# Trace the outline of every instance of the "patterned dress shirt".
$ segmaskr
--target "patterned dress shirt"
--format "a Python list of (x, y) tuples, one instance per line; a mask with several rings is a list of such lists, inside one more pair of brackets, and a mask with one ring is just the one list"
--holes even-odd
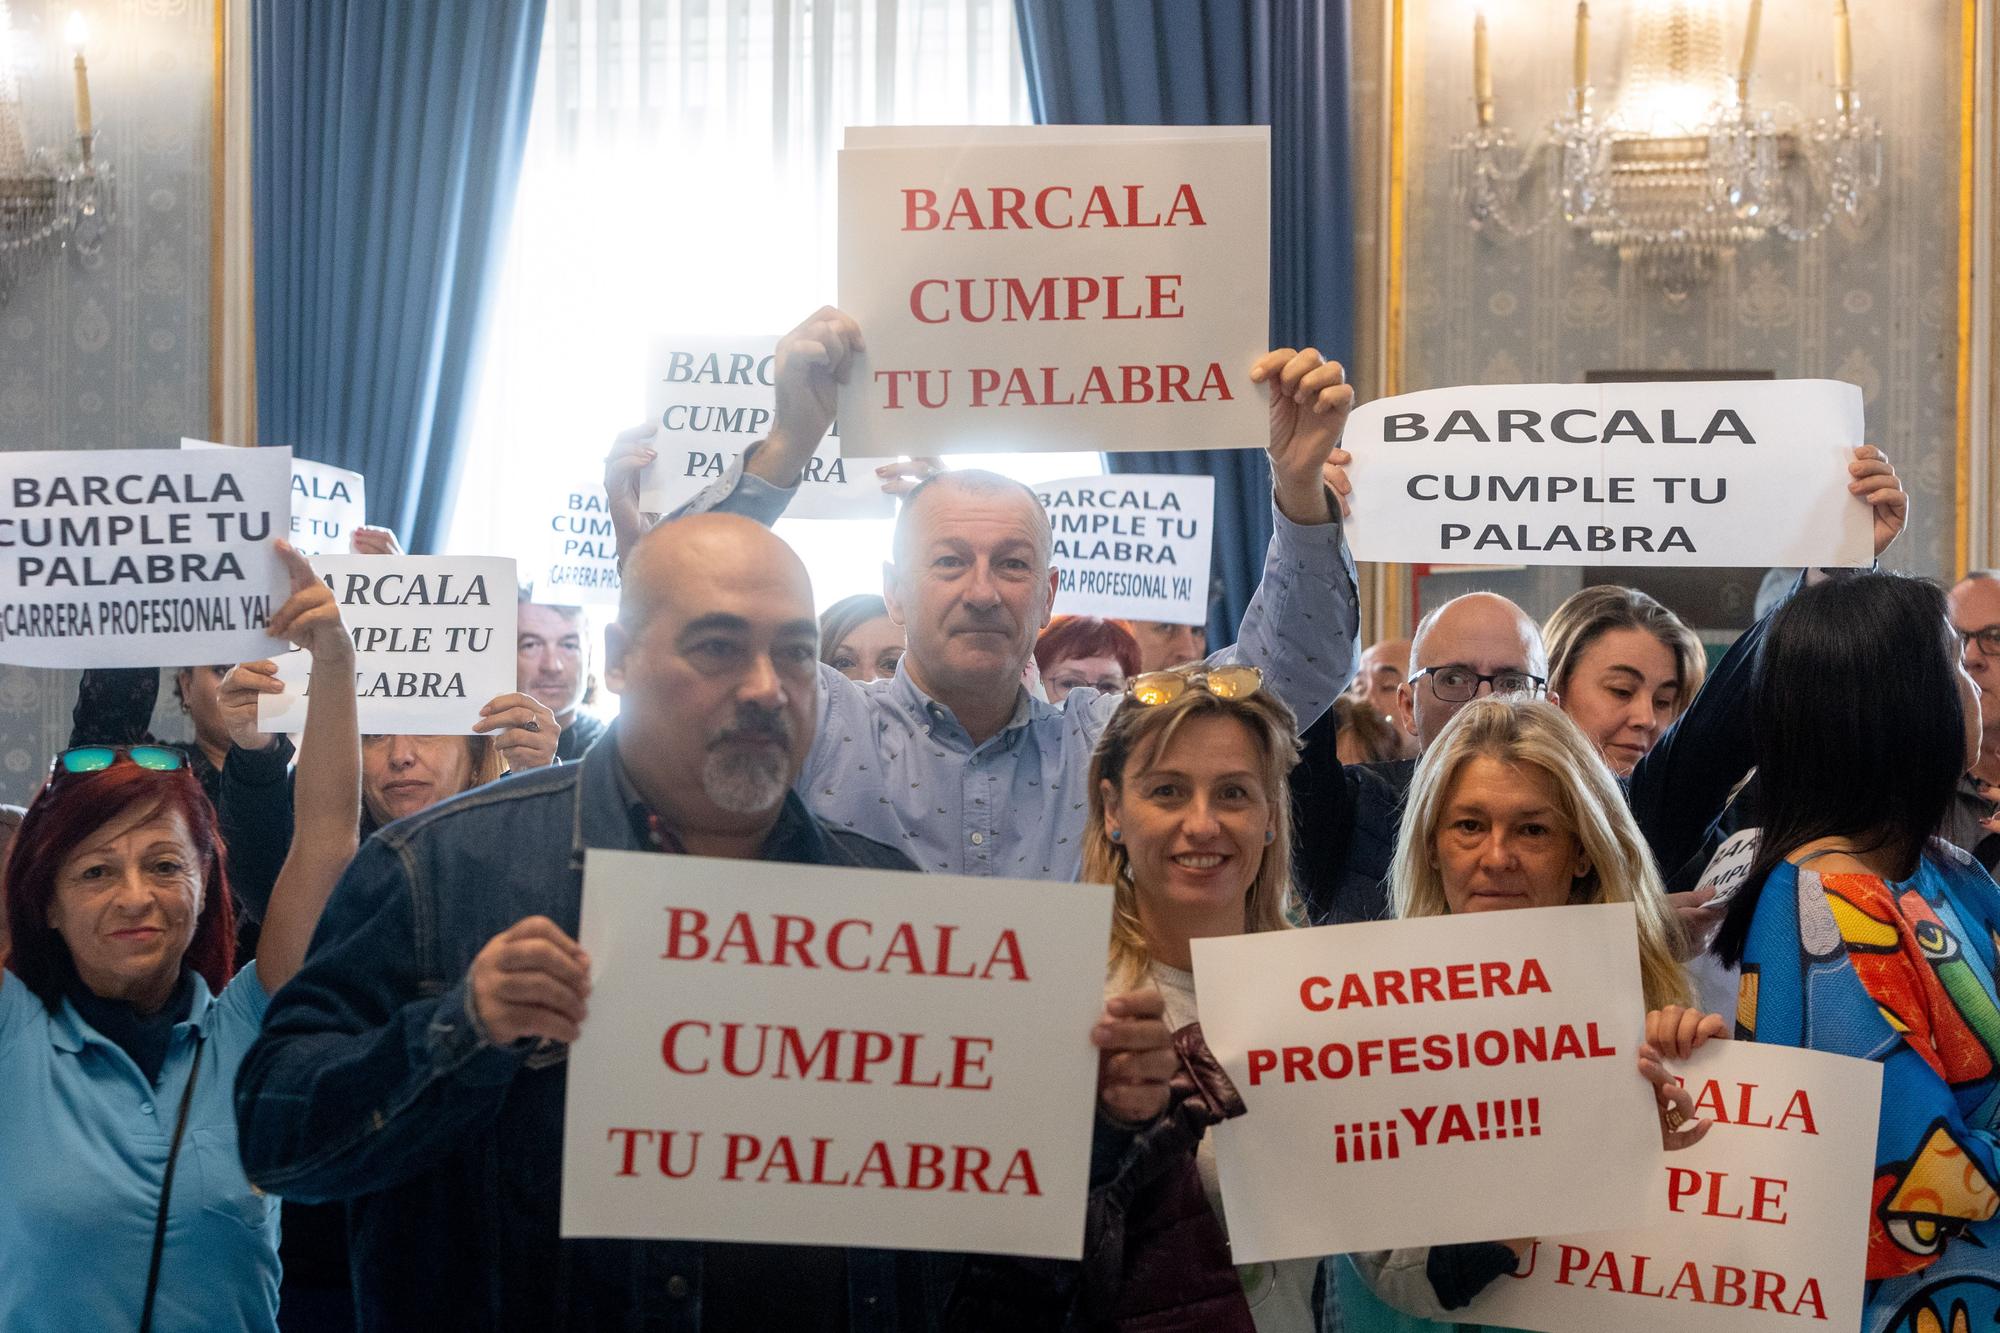
[[(924, 694), (909, 678), (906, 659), (893, 678), (861, 685), (821, 665), (818, 732), (797, 788), (813, 815), (903, 850), (927, 872), (1073, 882), (1080, 873), (1089, 761), (1100, 733), (1125, 696), (1078, 688), (1058, 707), (1019, 690), (1013, 717), (1000, 732), (976, 746), (950, 710)], [(1293, 523), (1273, 507), (1274, 530), (1260, 584), (1244, 616), (1237, 643), (1210, 655), (1208, 663), (1254, 663), (1304, 727), (1317, 719), (1352, 678), (1358, 658), (1359, 605), (1355, 572), (1338, 521), (1309, 526)], [(744, 474), (740, 463), (667, 519), (705, 511), (732, 512), (771, 524), (795, 493)]]

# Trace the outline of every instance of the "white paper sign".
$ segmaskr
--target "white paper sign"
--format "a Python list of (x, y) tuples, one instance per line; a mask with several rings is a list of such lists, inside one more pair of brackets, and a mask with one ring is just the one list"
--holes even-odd
[(290, 582), (270, 543), (285, 532), (290, 451), (272, 449), (191, 454), (168, 450), (0, 452), (0, 663), (47, 667), (183, 666), (261, 658), (289, 646), (266, 635), (262, 628), (288, 595)]
[[(774, 414), (774, 350), (780, 338), (774, 335), (736, 338), (678, 336), (656, 339), (648, 372), (648, 409), (659, 428), (653, 446), (660, 455), (641, 475), (641, 509), (667, 514), (721, 477), (747, 447), (768, 435)], [(837, 429), (820, 442), (785, 516), (815, 519), (882, 518), (894, 516), (894, 499), (882, 492), (873, 467), (842, 458)]]
[(973, 144), (1027, 144), (1037, 146), (1058, 143), (1082, 142), (1095, 144), (1159, 140), (1163, 135), (1178, 139), (1244, 139), (1245, 126), (1003, 125), (887, 126), (846, 126), (843, 132), (843, 148), (905, 147), (914, 146), (958, 148)]
[(1648, 1188), (1649, 1218), (1636, 1230), (1542, 1237), (1512, 1278), (1501, 1278), (1460, 1314), (1470, 1322), (1562, 1333), (1617, 1329), (1624, 1333), (1751, 1333), (1808, 1327), (1860, 1328), (1882, 1068), (1873, 1062), (1784, 1047), (1729, 1041), (1705, 1045), (1680, 1071), (1701, 1116), (1716, 1122), (1702, 1143), (1656, 1158)]
[[(362, 734), (470, 734), (483, 706), (498, 695), (516, 691), (517, 590), (514, 560), (488, 557), (331, 555), (313, 558), (312, 566), (334, 592), (355, 643), (358, 720)], [(295, 733), (305, 728), (310, 655), (293, 651), (276, 659), (284, 693), (258, 698), (258, 725), (263, 731)]]
[(569, 1055), (561, 1228), (563, 1237), (678, 1238), (1080, 1257), (1098, 1062), (1087, 1035), (1101, 1009), (1109, 888), (590, 850), (578, 941), (594, 960), (590, 1018)]
[[(1204, 1034), (1246, 1103), (1247, 1115), (1212, 1129), (1232, 1252), (1238, 1263), (1637, 1224), (1660, 1150), (1654, 1100), (1635, 1063), (1644, 1020), (1634, 913), (1630, 904), (1542, 908), (1292, 930), (1193, 941)], [(1590, 1170), (1576, 1169), (1580, 1144), (1590, 1144)]]
[(1053, 610), (1058, 614), (1127, 618), (1182, 624), (1206, 623), (1213, 533), (1214, 481), (1210, 476), (1103, 474), (1038, 484), (1034, 489), (1048, 512), (1054, 536), (1053, 563), (1060, 577)]
[(1345, 429), (1354, 511), (1344, 528), (1355, 559), (1414, 563), (1693, 566), (1861, 566), (1872, 561), (1871, 511), (1847, 489), (1852, 448), (1863, 443), (1863, 403), (1858, 387), (1825, 380), (1460, 387), (1404, 395), (1358, 406)]
[(1192, 138), (1175, 127), (1083, 137), (1072, 127), (1007, 136), (846, 148), (840, 152), (840, 302), (860, 325), (867, 342), (839, 396), (844, 450), (851, 458), (977, 452), (1232, 448), (1264, 445), (1268, 429), (1266, 399), (1247, 371), (1268, 344), (1269, 131), (1255, 126)]
[[(290, 541), (305, 556), (349, 553), (352, 530), (366, 523), (364, 477), (357, 472), (292, 456)], [(180, 441), (183, 449), (220, 449), (236, 447), (185, 437)]]
[(525, 553), (523, 564), (532, 582), (532, 601), (546, 605), (618, 605), (620, 588), (615, 536), (602, 485), (593, 480), (559, 488), (552, 495), (547, 519), (538, 519), (533, 549)]

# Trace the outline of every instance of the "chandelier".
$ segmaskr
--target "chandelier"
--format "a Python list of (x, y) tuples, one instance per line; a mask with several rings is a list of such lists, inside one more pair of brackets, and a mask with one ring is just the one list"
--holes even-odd
[(1590, 14), (1587, 0), (1579, 0), (1576, 11), (1572, 90), (1566, 109), (1527, 145), (1495, 123), (1488, 25), (1483, 2), (1474, 21), (1475, 127), (1453, 145), (1453, 189), (1475, 229), (1520, 238), (1538, 231), (1557, 217), (1597, 246), (1615, 250), (1680, 302), (1741, 246), (1774, 234), (1794, 243), (1815, 240), (1840, 218), (1861, 222), (1882, 176), (1881, 133), (1874, 119), (1862, 115), (1853, 85), (1851, 38), (1846, 0), (1833, 0), (1834, 85), (1832, 115), (1810, 120), (1790, 105), (1755, 105), (1750, 96), (1764, 0), (1749, 0), (1741, 57), (1733, 78), (1725, 64), (1721, 0), (1636, 0), (1634, 43), (1612, 110), (1598, 116), (1588, 75)]
[(110, 218), (112, 179), (108, 166), (96, 159), (84, 49), (86, 33), (81, 15), (72, 15), (66, 32), (73, 59), (76, 116), (74, 150), (28, 149), (15, 70), (14, 43), (7, 0), (0, 0), (0, 307), (10, 299), (24, 259), (41, 251), (68, 251), (81, 260), (97, 256)]

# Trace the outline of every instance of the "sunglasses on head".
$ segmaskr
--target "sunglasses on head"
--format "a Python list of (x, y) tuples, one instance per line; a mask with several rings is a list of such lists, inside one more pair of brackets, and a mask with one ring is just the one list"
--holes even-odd
[(183, 769), (187, 763), (185, 755), (177, 748), (155, 745), (98, 745), (71, 748), (57, 755), (51, 763), (50, 778), (51, 783), (67, 775), (101, 772), (124, 760), (149, 771), (168, 772)]
[(1200, 690), (1216, 698), (1230, 700), (1246, 698), (1258, 692), (1263, 685), (1263, 674), (1258, 667), (1247, 665), (1228, 665), (1190, 674), (1168, 671), (1142, 673), (1127, 684), (1126, 695), (1143, 706), (1155, 706), (1169, 703), (1181, 697), (1190, 689)]

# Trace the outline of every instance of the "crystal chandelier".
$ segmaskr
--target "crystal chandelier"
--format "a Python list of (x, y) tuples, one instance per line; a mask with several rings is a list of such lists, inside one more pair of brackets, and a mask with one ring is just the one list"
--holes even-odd
[(1596, 245), (1615, 250), (1679, 302), (1743, 245), (1774, 233), (1793, 243), (1814, 240), (1838, 219), (1862, 220), (1883, 173), (1878, 123), (1860, 113), (1855, 91), (1846, 0), (1834, 0), (1834, 114), (1810, 121), (1789, 105), (1755, 106), (1749, 97), (1764, 0), (1750, 0), (1740, 64), (1732, 79), (1725, 65), (1721, 0), (1637, 0), (1633, 48), (1611, 112), (1597, 116), (1588, 77), (1589, 7), (1577, 4), (1573, 83), (1569, 104), (1535, 143), (1524, 144), (1495, 124), (1485, 8), (1475, 18), (1474, 47), (1476, 126), (1454, 143), (1453, 186), (1475, 229), (1517, 238), (1536, 232), (1557, 216)]
[(22, 260), (40, 251), (67, 251), (86, 261), (98, 255), (110, 216), (112, 181), (109, 167), (96, 159), (83, 45), (84, 33), (80, 16), (72, 16), (68, 35), (74, 54), (77, 129), (73, 151), (61, 152), (46, 148), (28, 152), (15, 71), (14, 45), (7, 0), (0, 0), (0, 307), (6, 304), (18, 279)]

